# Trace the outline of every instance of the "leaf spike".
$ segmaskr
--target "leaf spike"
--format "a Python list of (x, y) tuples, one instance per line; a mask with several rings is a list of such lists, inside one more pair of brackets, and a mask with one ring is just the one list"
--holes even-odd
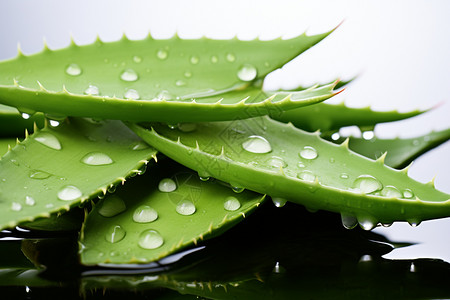
[(28, 130), (29, 129), (25, 128), (25, 138), (28, 138), (29, 134)]
[(345, 147), (343, 148), (349, 149), (349, 137), (347, 137), (340, 145), (341, 147)]
[(401, 168), (401, 172), (407, 175), (411, 166), (412, 166), (414, 162), (411, 162), (409, 165), (402, 169)]
[(96, 36), (95, 43), (102, 44), (103, 44), (103, 42), (100, 37), (98, 33)]
[(37, 83), (41, 91), (45, 91), (46, 93), (46, 91), (45, 87), (41, 84), (39, 80), (37, 80)]
[(39, 132), (37, 131), (39, 130), (37, 125), (36, 122), (33, 122), (33, 133)]
[(152, 157), (154, 160), (156, 164), (157, 162), (157, 155), (155, 154), (153, 154)]
[(177, 140), (177, 144), (182, 144), (181, 141), (181, 136), (178, 136)]
[(21, 48), (20, 43), (17, 43), (17, 58), (25, 57), (25, 56)]
[(219, 156), (221, 157), (225, 157), (225, 150), (223, 145), (221, 148), (221, 152)]
[(196, 150), (200, 150), (199, 144), (197, 139), (196, 141)]
[(49, 49), (47, 41), (45, 37), (43, 37), (43, 51), (46, 52), (51, 50)]
[(435, 188), (435, 180), (437, 175), (434, 175), (436, 176), (432, 176), (434, 177), (428, 182), (426, 184), (434, 188)]
[(322, 130), (318, 129), (312, 133), (314, 134), (314, 135), (318, 137), (321, 135), (321, 131)]
[(126, 34), (127, 33), (123, 32), (121, 40), (124, 41), (129, 41), (129, 39)]
[(70, 47), (78, 47), (78, 46), (75, 42), (74, 37), (72, 33), (70, 33)]
[(387, 156), (387, 151), (385, 152), (377, 159), (376, 160), (377, 164), (378, 163), (384, 164), (386, 156)]

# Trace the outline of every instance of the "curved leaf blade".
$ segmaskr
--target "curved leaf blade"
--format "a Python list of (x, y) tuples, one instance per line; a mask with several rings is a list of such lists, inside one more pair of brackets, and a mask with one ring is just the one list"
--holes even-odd
[[(417, 224), (423, 220), (450, 216), (450, 196), (435, 189), (432, 184), (422, 184), (408, 177), (406, 172), (392, 169), (383, 164), (383, 160), (373, 161), (349, 151), (347, 144), (336, 145), (321, 139), (319, 135), (304, 132), (291, 125), (283, 124), (268, 118), (256, 118), (231, 122), (222, 122), (198, 124), (196, 131), (186, 133), (179, 130), (171, 130), (153, 123), (151, 131), (134, 124), (129, 125), (139, 136), (171, 158), (197, 171), (230, 183), (234, 186), (243, 187), (275, 197), (281, 197), (303, 205), (314, 210), (320, 209), (338, 212), (356, 219), (367, 229), (373, 228), (378, 222), (385, 223), (402, 220)], [(257, 137), (262, 137), (269, 143), (270, 147), (259, 139), (254, 146), (265, 153), (252, 153), (244, 149)], [(315, 155), (311, 155), (312, 148)]]
[[(81, 263), (89, 265), (106, 263), (121, 264), (148, 263), (162, 258), (198, 241), (220, 234), (243, 219), (249, 213), (256, 209), (265, 197), (251, 192), (235, 193), (231, 189), (216, 182), (205, 182), (199, 179), (196, 173), (172, 162), (166, 161), (153, 166), (145, 175), (135, 179), (114, 194), (107, 197), (90, 212), (86, 219), (81, 236)], [(176, 184), (176, 191), (166, 192), (158, 186), (168, 177)], [(157, 214), (156, 219), (143, 217), (143, 209), (152, 208)], [(240, 205), (225, 210), (226, 203), (230, 199)], [(108, 212), (119, 206), (123, 207), (110, 214)], [(151, 239), (163, 238), (156, 241)], [(146, 235), (149, 231), (153, 235)]]
[[(129, 176), (136, 173), (156, 154), (155, 150), (145, 144), (134, 134), (120, 122), (114, 121), (94, 124), (86, 120), (78, 119), (70, 119), (56, 128), (48, 127), (38, 130), (5, 154), (0, 162), (0, 228), (12, 227), (21, 222), (32, 221), (39, 217), (47, 217), (52, 213), (67, 210), (101, 193), (106, 193), (107, 188), (124, 181)], [(131, 149), (132, 145), (141, 145), (136, 152)], [(105, 154), (111, 161), (107, 161)], [(83, 163), (82, 160), (90, 163)]]

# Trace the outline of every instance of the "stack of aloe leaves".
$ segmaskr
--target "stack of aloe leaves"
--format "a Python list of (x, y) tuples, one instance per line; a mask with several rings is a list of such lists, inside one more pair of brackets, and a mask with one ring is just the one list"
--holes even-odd
[[(347, 81), (290, 90), (263, 91), (263, 78), (327, 37), (331, 32), (317, 35), (265, 41), (257, 39), (253, 41), (169, 38), (132, 41), (124, 37), (118, 42), (105, 43), (98, 39), (91, 45), (79, 46), (73, 43), (65, 49), (51, 50), (46, 46), (42, 52), (32, 55), (18, 54), (17, 58), (0, 62), (0, 115), (3, 154), (0, 164), (0, 225), (4, 239), (21, 239), (21, 244), (3, 241), (0, 249), (18, 257), (3, 264), (0, 276), (4, 286), (60, 286), (63, 278), (82, 274), (82, 287), (88, 290), (107, 287), (141, 289), (164, 287), (186, 294), (218, 299), (262, 297), (267, 290), (286, 292), (279, 297), (300, 293), (286, 286), (294, 279), (308, 282), (301, 291), (307, 296), (320, 284), (310, 275), (287, 280), (263, 276), (265, 269), (280, 276), (283, 268), (268, 254), (314, 257), (317, 241), (299, 246), (298, 241), (326, 236), (327, 245), (338, 243), (321, 254), (343, 258), (329, 263), (346, 265), (368, 252), (378, 256), (393, 249), (369, 231), (379, 225), (387, 226), (400, 220), (415, 226), (422, 221), (450, 216), (450, 195), (435, 189), (433, 182), (420, 183), (407, 176), (412, 159), (450, 139), (450, 129), (430, 133), (413, 139), (343, 138), (337, 135), (341, 127), (355, 125), (371, 133), (376, 124), (414, 117), (427, 111), (383, 112), (322, 103), (341, 91)], [(426, 273), (448, 274), (448, 265), (424, 261)], [(247, 257), (245, 263), (254, 268), (240, 273), (232, 268), (240, 256)], [(54, 248), (65, 251), (72, 262), (63, 270)], [(326, 224), (326, 229), (292, 234), (309, 224)], [(57, 281), (40, 276), (55, 265)], [(179, 271), (166, 274), (168, 267), (187, 260)], [(330, 280), (330, 290), (338, 291), (343, 283)], [(307, 265), (307, 259), (288, 262), (296, 267)], [(349, 272), (343, 281), (356, 279), (359, 273)], [(350, 259), (341, 253), (343, 248), (352, 254)], [(353, 243), (352, 247), (342, 247), (341, 241)], [(112, 270), (132, 275), (111, 275)], [(208, 238), (214, 246), (203, 248)], [(55, 240), (67, 242), (55, 246)], [(288, 228), (287, 234), (276, 234)]]

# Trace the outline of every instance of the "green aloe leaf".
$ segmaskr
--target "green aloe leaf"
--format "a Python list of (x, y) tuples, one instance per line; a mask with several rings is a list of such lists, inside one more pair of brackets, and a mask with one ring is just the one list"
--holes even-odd
[(28, 137), (5, 154), (0, 162), (0, 228), (11, 227), (21, 222), (32, 221), (39, 217), (47, 217), (51, 214), (69, 209), (101, 193), (106, 193), (107, 189), (125, 181), (128, 176), (135, 174), (155, 155), (156, 151), (148, 146), (119, 121), (96, 123), (91, 120), (75, 119), (70, 119), (56, 128), (47, 127), (34, 133)]
[[(90, 45), (82, 46), (71, 45), (67, 48), (55, 51), (46, 48), (38, 54), (26, 56), (20, 53), (17, 58), (0, 63), (0, 102), (17, 107), (21, 111), (27, 113), (42, 111), (53, 116), (79, 116), (140, 121), (147, 120), (168, 121), (165, 116), (177, 111), (177, 116), (170, 121), (188, 121), (178, 118), (195, 111), (195, 102), (185, 104), (184, 100), (208, 97), (229, 91), (244, 88), (254, 81), (263, 78), (270, 72), (280, 67), (327, 36), (330, 32), (312, 36), (301, 35), (287, 40), (278, 39), (269, 41), (255, 40), (251, 41), (229, 40), (213, 40), (204, 38), (197, 40), (183, 40), (176, 36), (170, 39), (156, 40), (150, 37), (139, 41), (131, 41), (125, 38), (117, 42), (104, 43), (99, 40)], [(209, 120), (220, 119), (220, 115), (214, 117), (215, 113), (209, 113)], [(233, 97), (234, 101), (240, 102), (242, 97)], [(225, 110), (230, 107), (217, 105)]]
[(169, 157), (199, 172), (200, 176), (211, 176), (230, 183), (234, 186), (245, 188), (274, 197), (280, 197), (303, 205), (312, 210), (322, 209), (342, 213), (345, 226), (352, 227), (358, 222), (366, 229), (372, 229), (378, 222), (387, 223), (401, 220), (416, 224), (423, 220), (450, 216), (450, 196), (435, 189), (433, 183), (423, 184), (410, 178), (406, 171), (398, 171), (386, 166), (382, 158), (374, 162), (349, 150), (347, 144), (337, 145), (321, 139), (318, 133), (313, 134), (302, 131), (289, 124), (283, 124), (265, 117), (244, 120), (197, 124), (196, 130), (189, 132), (175, 130), (153, 123), (150, 130), (134, 124), (129, 125), (139, 136)]
[(107, 197), (94, 208), (88, 215), (80, 238), (81, 248), (81, 262), (88, 265), (106, 263), (122, 264), (127, 263), (146, 263), (160, 259), (198, 241), (220, 234), (243, 219), (246, 215), (254, 210), (263, 201), (264, 196), (251, 192), (235, 193), (228, 187), (218, 182), (202, 181), (195, 172), (174, 163), (165, 161), (154, 166), (143, 176), (132, 181), (114, 194)]
[(323, 132), (337, 131), (342, 127), (355, 125), (359, 127), (363, 130), (373, 130), (376, 124), (380, 123), (397, 121), (413, 117), (425, 112), (426, 111), (417, 110), (401, 113), (397, 111), (373, 111), (370, 107), (360, 108), (352, 108), (348, 107), (343, 103), (337, 105), (324, 103), (320, 103), (313, 106), (289, 110), (290, 111), (279, 111), (271, 113), (271, 117), (276, 120), (286, 123), (290, 122), (297, 127), (309, 131), (321, 130)]
[(0, 104), (0, 137), (16, 137), (24, 135), (25, 128), (31, 131), (35, 122), (41, 129), (44, 125), (44, 116), (41, 114), (35, 114), (32, 116), (25, 114), (23, 116), (18, 112), (16, 108), (11, 107)]
[(17, 142), (17, 139), (15, 138), (0, 138), (0, 153), (4, 154), (5, 153), (10, 149), (8, 148), (15, 146)]
[[(350, 137), (348, 144), (350, 149), (369, 158), (376, 159), (380, 158), (387, 152), (385, 159), (385, 164), (394, 168), (402, 168), (406, 167), (415, 159), (424, 153), (446, 142), (450, 139), (450, 129), (440, 131), (432, 132), (419, 137), (403, 139), (399, 138), (391, 139), (380, 139), (376, 137), (368, 140), (362, 138)], [(345, 138), (340, 138), (334, 143), (341, 143), (345, 141)]]

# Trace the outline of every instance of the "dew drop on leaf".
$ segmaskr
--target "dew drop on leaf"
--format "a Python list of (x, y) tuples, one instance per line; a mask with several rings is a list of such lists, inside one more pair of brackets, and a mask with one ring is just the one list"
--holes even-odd
[(41, 132), (36, 136), (34, 138), (35, 140), (40, 143), (52, 149), (57, 150), (61, 150), (61, 144), (57, 138), (53, 135), (47, 132)]
[(234, 211), (238, 210), (241, 206), (241, 204), (238, 199), (232, 196), (230, 196), (226, 198), (224, 204), (224, 209), (228, 211)]
[(134, 150), (142, 150), (150, 148), (148, 147), (150, 146), (146, 143), (142, 141), (139, 141), (131, 145), (131, 149)]
[(162, 49), (158, 50), (158, 51), (156, 55), (158, 59), (163, 60), (167, 59), (168, 57), (168, 52), (166, 50)]
[(357, 178), (354, 183), (354, 187), (359, 191), (365, 194), (367, 194), (375, 192), (380, 190), (384, 187), (383, 186), (375, 177), (368, 175), (362, 175), (358, 177)]
[(21, 211), (22, 209), (22, 205), (20, 203), (16, 202), (12, 202), (11, 206), (11, 210), (14, 211)]
[(251, 81), (255, 79), (257, 75), (257, 71), (255, 67), (253, 65), (247, 64), (243, 64), (245, 65), (241, 66), (237, 73), (237, 76), (240, 80), (245, 81)]
[(139, 56), (135, 55), (134, 57), (133, 55), (133, 61), (136, 63), (141, 63), (142, 62), (142, 58)]
[(94, 166), (107, 165), (111, 164), (114, 162), (108, 155), (101, 152), (92, 152), (87, 154), (80, 160), (85, 164)]
[(199, 58), (196, 56), (191, 56), (190, 61), (191, 64), (195, 64), (194, 65), (199, 63)]
[(133, 89), (129, 89), (125, 92), (124, 97), (125, 99), (132, 100), (136, 100), (140, 99), (140, 96), (137, 90)]
[(195, 123), (178, 123), (178, 129), (183, 132), (192, 132), (196, 130), (197, 126), (197, 124)]
[(133, 217), (133, 221), (137, 223), (149, 223), (154, 221), (158, 218), (158, 214), (156, 210), (151, 207), (147, 205), (142, 205), (138, 207), (134, 210)]
[(117, 196), (113, 195), (108, 196), (110, 197), (105, 198), (101, 204), (101, 206), (98, 211), (98, 213), (104, 217), (112, 217), (117, 215), (126, 210), (126, 206), (123, 200)]
[(137, 81), (139, 77), (137, 73), (132, 69), (126, 69), (121, 73), (120, 77), (123, 81), (132, 82)]
[(186, 84), (186, 82), (182, 80), (177, 80), (175, 83), (176, 86), (185, 86)]
[(300, 172), (297, 177), (302, 180), (305, 181), (310, 182), (314, 182), (316, 179), (316, 177), (312, 172), (308, 171), (305, 170), (305, 171)]
[(160, 247), (164, 244), (164, 240), (160, 234), (157, 231), (149, 229), (142, 232), (139, 237), (138, 244), (141, 248), (146, 249), (155, 249)]
[(299, 156), (305, 159), (312, 160), (318, 157), (318, 154), (315, 148), (309, 146), (305, 146), (299, 153)]
[(79, 76), (82, 72), (82, 70), (77, 64), (73, 63), (67, 66), (65, 71), (68, 75), (73, 76)]
[(99, 95), (99, 88), (97, 86), (93, 85), (90, 85), (85, 89), (84, 94), (89, 95), (95, 96)]
[(214, 55), (211, 57), (211, 62), (213, 63), (217, 63), (218, 61), (218, 57)]
[(229, 62), (234, 62), (236, 58), (234, 54), (232, 53), (228, 53), (226, 56), (226, 60)]
[(272, 149), (270, 143), (264, 138), (260, 136), (253, 135), (249, 137), (248, 138), (248, 139), (242, 143), (242, 147), (247, 151), (253, 153), (268, 153), (272, 151)]
[(357, 218), (352, 215), (344, 213), (341, 213), (341, 217), (342, 225), (347, 229), (352, 229), (356, 227), (358, 223)]
[(77, 187), (70, 185), (63, 187), (58, 193), (57, 196), (60, 200), (67, 201), (69, 201), (74, 200), (82, 196), (82, 193)]
[(413, 190), (407, 189), (403, 191), (403, 197), (407, 199), (410, 199), (414, 197), (414, 193), (411, 191)]
[(393, 186), (385, 186), (381, 192), (381, 195), (385, 197), (394, 198), (400, 198), (402, 197), (402, 193), (395, 187)]
[(287, 200), (283, 198), (277, 197), (272, 197), (272, 201), (275, 206), (279, 208), (285, 206), (285, 205), (287, 202)]
[(44, 171), (38, 170), (31, 170), (29, 173), (29, 178), (34, 179), (40, 179), (40, 180), (49, 178), (51, 175), (51, 174)]
[(111, 243), (116, 243), (124, 239), (126, 232), (120, 225), (113, 225), (115, 226), (111, 226), (105, 235), (106, 242), (107, 241)]
[(196, 209), (195, 204), (188, 200), (182, 200), (177, 204), (176, 209), (177, 213), (181, 214), (182, 215), (187, 215), (185, 216), (191, 215), (195, 213)]
[(26, 196), (25, 199), (25, 204), (29, 206), (33, 206), (37, 203), (36, 202), (34, 198), (30, 196)]
[(169, 178), (165, 178), (161, 180), (158, 185), (158, 188), (160, 192), (172, 192), (176, 190), (177, 188), (175, 181)]
[(269, 166), (273, 168), (283, 168), (287, 167), (287, 163), (283, 160), (283, 158), (275, 156), (272, 156), (268, 161)]

